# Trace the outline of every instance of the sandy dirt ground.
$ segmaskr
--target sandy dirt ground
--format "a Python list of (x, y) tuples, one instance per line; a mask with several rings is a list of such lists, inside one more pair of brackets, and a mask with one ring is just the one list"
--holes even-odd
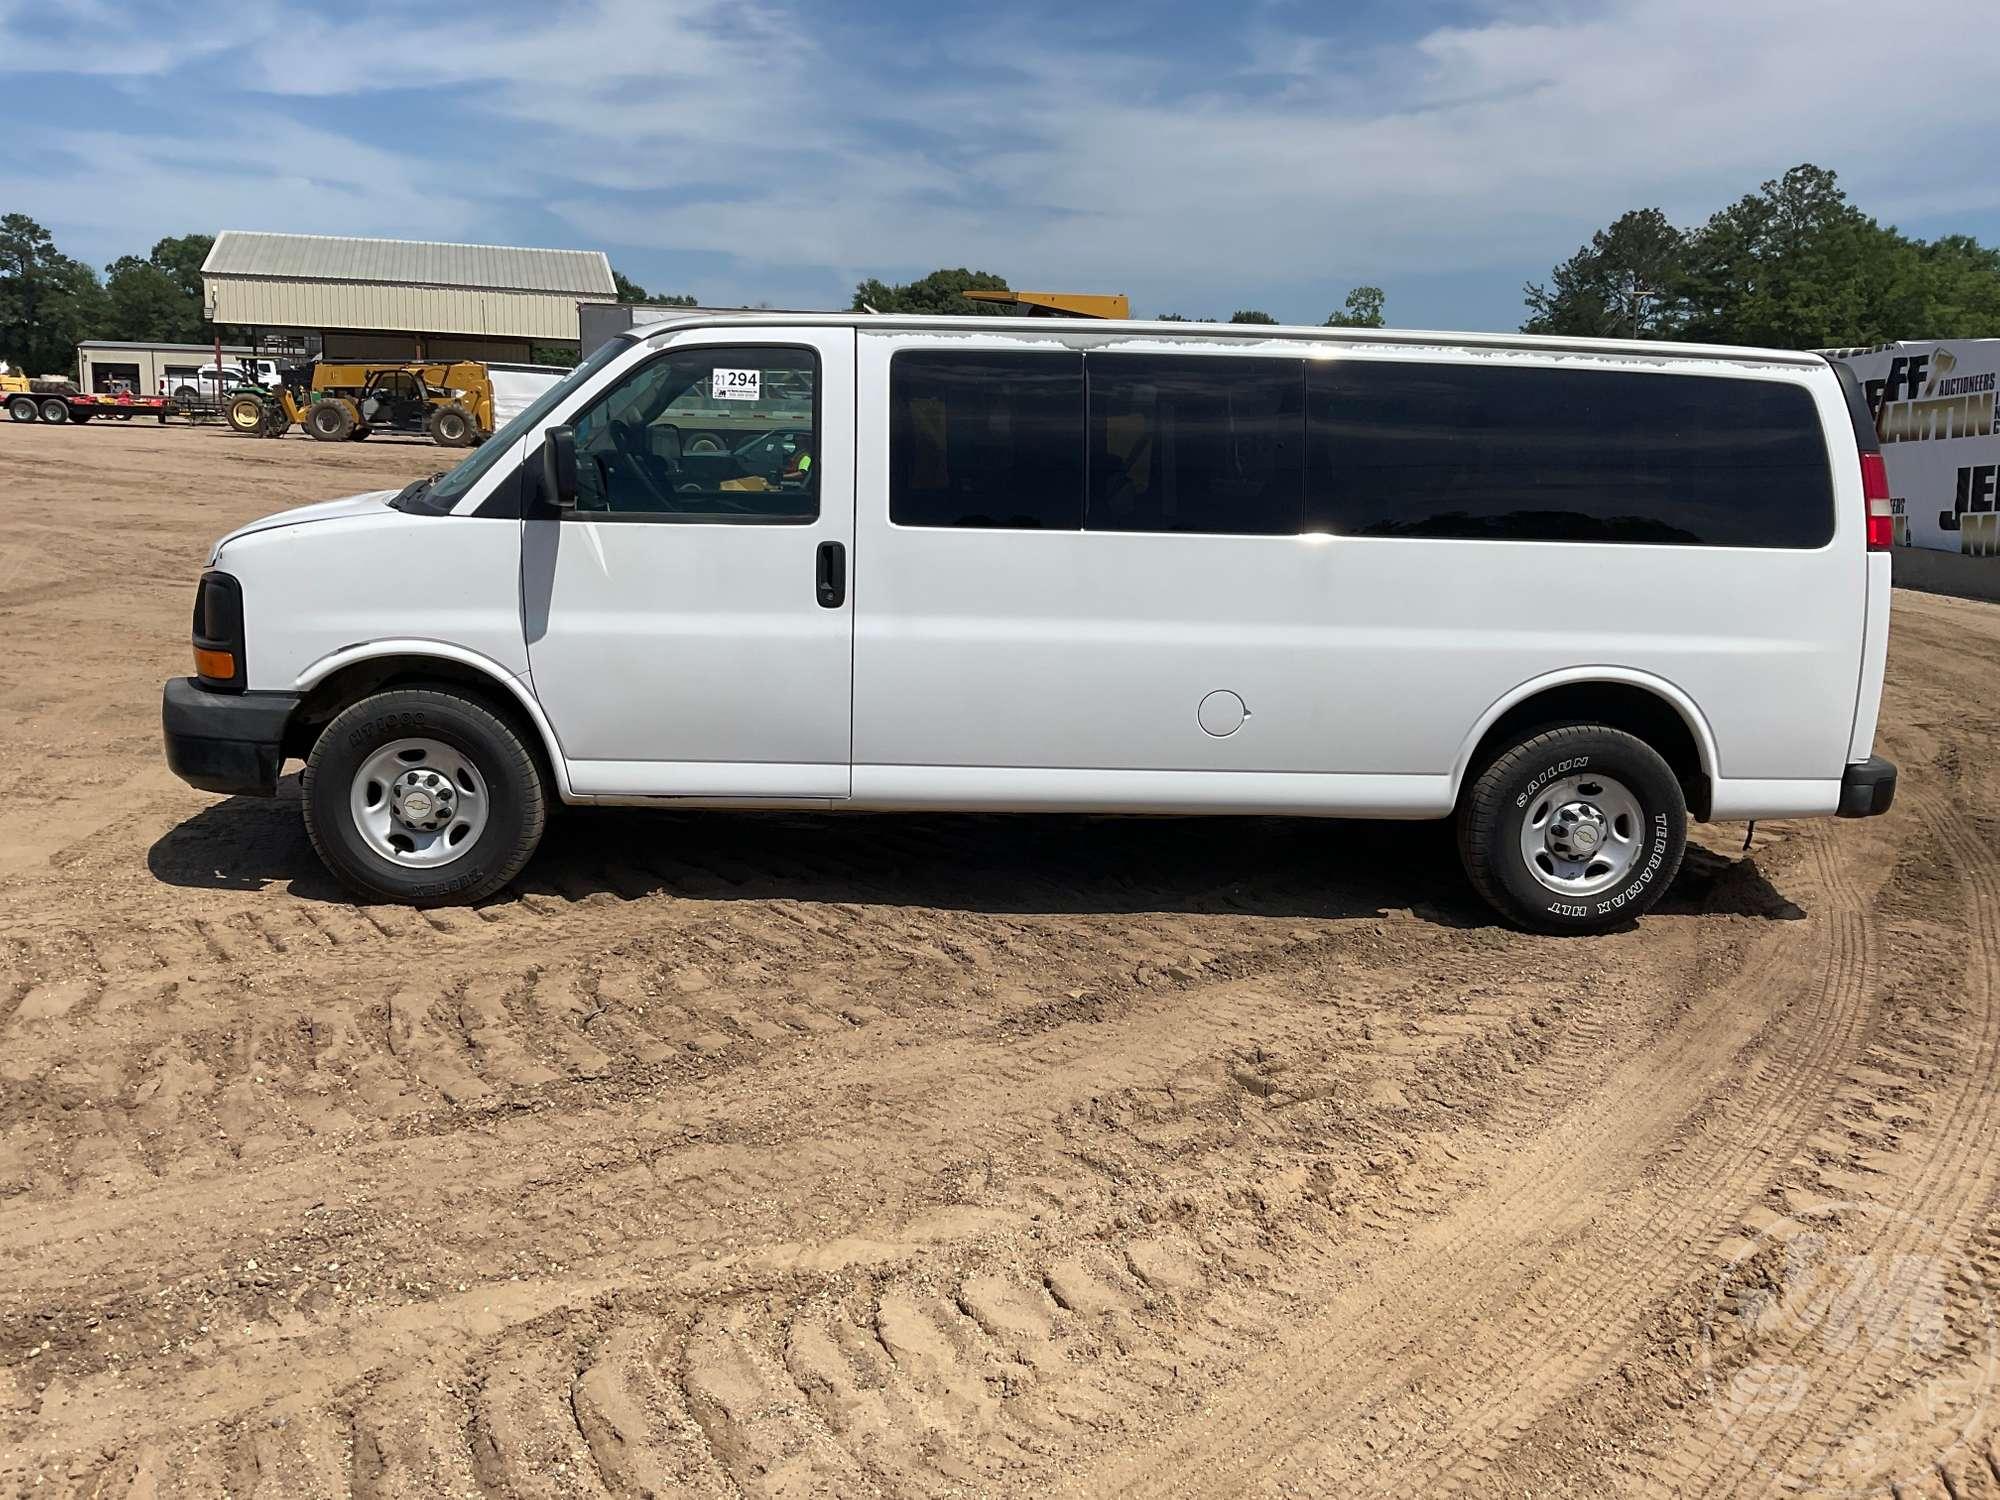
[(428, 473), (445, 455), (419, 442), (328, 446), (141, 425), (0, 431), (0, 1492), (42, 1496), (1226, 1495), (1997, 1494), (1990, 1300), (1999, 1305), (2000, 608), (1899, 594), (1881, 744), (1904, 770), (1896, 811), (1870, 823), (1824, 822), (1706, 829), (1663, 909), (1631, 932), (1560, 942), (1501, 929), (1464, 888), (1442, 827), (1307, 822), (577, 813), (562, 818), (517, 890), (479, 909), (421, 913), (347, 901), (311, 856), (289, 781), (276, 801), (210, 798), (173, 780), (159, 754), (158, 685), (185, 668), (192, 586), (212, 536), (261, 512)]

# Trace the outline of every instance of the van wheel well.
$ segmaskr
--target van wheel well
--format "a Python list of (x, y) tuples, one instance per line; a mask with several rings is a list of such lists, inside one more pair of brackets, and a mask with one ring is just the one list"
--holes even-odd
[(1689, 811), (1698, 822), (1707, 820), (1711, 799), (1709, 777), (1703, 769), (1699, 744), (1690, 726), (1671, 702), (1647, 689), (1627, 683), (1591, 682), (1569, 684), (1547, 689), (1508, 709), (1484, 734), (1474, 752), (1459, 794), (1463, 797), (1488, 763), (1505, 749), (1547, 729), (1576, 724), (1601, 724), (1630, 733), (1654, 749), (1668, 764), (1682, 784)]
[(480, 703), (512, 727), (533, 756), (551, 801), (555, 798), (557, 784), (540, 729), (511, 692), (480, 670), (448, 659), (426, 657), (385, 657), (359, 662), (332, 673), (308, 692), (287, 724), (283, 757), (307, 759), (324, 728), (349, 704), (388, 688), (431, 688), (459, 693)]

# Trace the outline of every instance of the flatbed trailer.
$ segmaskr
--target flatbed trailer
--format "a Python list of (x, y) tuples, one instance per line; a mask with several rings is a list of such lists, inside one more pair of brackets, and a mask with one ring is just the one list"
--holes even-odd
[(128, 421), (139, 416), (151, 416), (163, 424), (168, 416), (178, 411), (178, 404), (169, 398), (95, 394), (74, 392), (30, 392), (8, 392), (4, 397), (7, 415), (13, 422), (80, 423), (102, 418)]

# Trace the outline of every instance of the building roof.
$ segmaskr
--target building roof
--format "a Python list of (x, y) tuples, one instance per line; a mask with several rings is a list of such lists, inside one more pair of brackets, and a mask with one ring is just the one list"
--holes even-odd
[(615, 297), (615, 289), (608, 257), (602, 252), (224, 230), (217, 237), (202, 269), (204, 276), (401, 285), (477, 290), (568, 294), (577, 297)]
[[(125, 351), (138, 350), (165, 353), (213, 353), (215, 346), (210, 343), (191, 344), (145, 340), (83, 340), (76, 345), (80, 351)], [(253, 346), (226, 342), (221, 345), (224, 353), (255, 353)]]

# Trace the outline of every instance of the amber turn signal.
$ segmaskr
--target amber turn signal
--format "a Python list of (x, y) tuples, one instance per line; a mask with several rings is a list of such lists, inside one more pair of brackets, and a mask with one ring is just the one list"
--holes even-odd
[(233, 680), (237, 672), (233, 653), (225, 650), (209, 649), (196, 646), (194, 650), (194, 660), (197, 675), (214, 680), (223, 681)]

